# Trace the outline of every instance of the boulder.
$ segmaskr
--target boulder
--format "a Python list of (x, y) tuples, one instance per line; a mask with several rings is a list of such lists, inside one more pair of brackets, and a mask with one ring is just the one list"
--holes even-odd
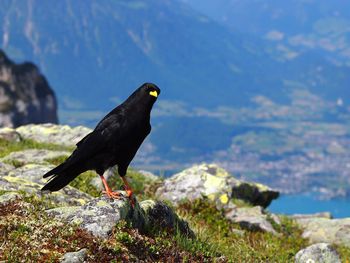
[(190, 237), (194, 237), (194, 233), (188, 226), (187, 222), (179, 218), (173, 210), (163, 203), (150, 200), (147, 200), (140, 203), (139, 204), (135, 198), (135, 205), (133, 208), (130, 204), (130, 200), (124, 196), (126, 196), (126, 192), (122, 191), (119, 191), (122, 195), (120, 199), (112, 199), (105, 197), (96, 198), (82, 206), (61, 207), (47, 210), (47, 213), (52, 216), (70, 223), (76, 224), (92, 233), (95, 236), (105, 238), (110, 234), (113, 228), (119, 221), (124, 220), (132, 224), (133, 227), (138, 228), (141, 232), (154, 228), (161, 229), (174, 232), (178, 231), (182, 234)]
[(337, 219), (319, 218), (305, 218), (303, 219), (296, 219), (296, 221), (303, 229), (303, 235), (302, 233), (303, 238), (309, 239), (310, 243), (319, 243), (321, 242), (339, 244), (344, 245), (350, 247), (350, 218)]
[(70, 153), (66, 151), (56, 151), (41, 149), (30, 149), (26, 150), (13, 152), (6, 156), (0, 159), (1, 162), (5, 162), (14, 163), (22, 165), (27, 164), (50, 164), (46, 161), (60, 157), (67, 157), (71, 154)]
[(16, 168), (12, 165), (5, 163), (4, 163), (0, 161), (0, 176), (4, 176), (8, 174), (10, 171), (15, 169)]
[[(247, 207), (235, 208), (225, 214), (225, 217), (231, 221), (239, 224), (242, 228), (247, 229), (253, 231), (259, 231), (268, 232), (276, 235), (277, 233), (273, 227), (269, 220), (273, 220), (273, 218), (269, 219), (269, 215), (265, 212), (263, 208), (259, 206), (254, 207)], [(279, 223), (278, 221), (274, 223)]]
[(93, 130), (82, 126), (78, 126), (73, 128), (67, 125), (57, 125), (48, 123), (46, 124), (37, 125), (31, 124), (22, 126), (17, 128), (16, 130), (22, 138), (26, 139), (30, 139), (38, 142), (47, 143), (51, 143), (70, 147), (74, 147), (78, 141), (79, 141), (89, 133)]
[(1, 175), (0, 180), (1, 190), (14, 191), (23, 191), (27, 193), (32, 194), (39, 196), (43, 196), (44, 195), (53, 202), (54, 202), (60, 205), (79, 205), (84, 204), (93, 198), (89, 195), (82, 192), (77, 189), (70, 186), (65, 187), (59, 191), (48, 194), (42, 193), (41, 189), (47, 180), (42, 178), (43, 174), (52, 169), (54, 167), (51, 165), (28, 164), (19, 168), (10, 170), (6, 175)]
[(191, 200), (206, 197), (224, 207), (229, 204), (232, 199), (240, 199), (253, 205), (258, 205), (265, 207), (269, 205), (273, 199), (276, 199), (280, 194), (264, 185), (245, 182), (234, 178), (225, 170), (219, 167), (215, 164), (202, 164), (200, 165), (196, 165), (177, 174), (165, 180), (163, 185), (157, 189), (156, 195), (162, 199), (168, 200), (176, 204), (186, 199)]
[(335, 249), (329, 244), (325, 243), (317, 243), (299, 251), (296, 255), (295, 258), (295, 263), (309, 263), (313, 262), (322, 263), (341, 263), (340, 257), (339, 256)]
[[(145, 224), (144, 219), (141, 215), (142, 211), (138, 204), (133, 210), (127, 198), (115, 199), (110, 199), (104, 196), (102, 197), (94, 199), (82, 206), (63, 207), (47, 210), (48, 214), (73, 224), (76, 224), (92, 233), (94, 236), (106, 238), (118, 221), (124, 220), (137, 223), (137, 227)], [(127, 193), (123, 192), (124, 196)]]
[(6, 127), (4, 128), (0, 128), (0, 139), (5, 140), (11, 142), (17, 142), (21, 141), (21, 137), (19, 133), (14, 129), (12, 128)]

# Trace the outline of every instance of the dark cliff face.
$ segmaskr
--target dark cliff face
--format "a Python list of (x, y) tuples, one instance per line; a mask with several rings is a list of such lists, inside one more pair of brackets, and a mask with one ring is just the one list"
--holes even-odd
[(35, 65), (31, 63), (16, 64), (10, 60), (2, 50), (0, 50), (0, 126), (16, 127), (22, 125), (32, 123), (58, 123), (57, 112), (57, 107), (56, 98), (46, 79)]

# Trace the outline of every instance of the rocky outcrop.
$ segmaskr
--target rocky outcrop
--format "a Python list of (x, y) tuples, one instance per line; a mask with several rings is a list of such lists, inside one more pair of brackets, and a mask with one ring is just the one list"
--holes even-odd
[(125, 191), (120, 191), (122, 198), (120, 199), (112, 199), (105, 197), (96, 198), (82, 206), (63, 207), (51, 209), (47, 211), (48, 214), (66, 222), (76, 224), (92, 233), (95, 236), (105, 238), (110, 234), (114, 226), (119, 222), (123, 220), (129, 222), (134, 228), (138, 228), (142, 233), (150, 229), (155, 228), (174, 232), (178, 231), (182, 234), (189, 237), (194, 237), (194, 234), (186, 222), (178, 217), (171, 208), (163, 203), (151, 200), (147, 200), (139, 203), (135, 199), (135, 205), (132, 207), (129, 199), (125, 197), (126, 195)]
[(276, 235), (277, 233), (273, 227), (271, 223), (272, 221), (277, 224), (279, 224), (279, 219), (276, 217), (271, 217), (266, 211), (265, 212), (261, 206), (251, 207), (253, 208), (247, 207), (235, 208), (225, 214), (225, 217), (231, 221), (239, 224), (243, 229), (247, 229), (253, 231), (262, 231), (271, 233)]
[[(216, 204), (218, 209), (223, 209), (225, 217), (231, 221), (240, 224), (241, 227), (253, 231), (262, 231), (277, 234), (269, 220), (270, 218), (278, 220), (278, 216), (272, 216), (262, 208), (270, 204), (272, 200), (278, 197), (279, 193), (263, 185), (255, 183), (250, 183), (235, 179), (228, 172), (214, 164), (203, 164), (194, 166), (179, 173), (164, 181), (163, 185), (158, 188), (156, 194), (161, 199), (167, 200), (177, 205), (182, 201), (187, 200), (192, 201), (198, 199), (207, 198)], [(247, 203), (255, 205), (255, 207), (238, 207), (232, 202), (236, 199), (240, 199)]]
[(271, 203), (271, 201), (279, 196), (278, 192), (271, 189), (264, 185), (256, 183), (249, 183), (236, 179), (225, 170), (214, 164), (202, 164), (200, 165), (196, 165), (177, 174), (165, 180), (163, 185), (158, 189), (156, 194), (161, 198), (168, 200), (176, 204), (186, 199), (189, 200), (195, 200), (204, 196), (222, 206), (228, 205), (233, 199), (240, 199), (251, 204), (266, 207)]
[(49, 164), (48, 160), (54, 159), (60, 157), (67, 157), (71, 154), (70, 153), (66, 151), (53, 151), (42, 149), (30, 149), (26, 150), (14, 152), (13, 152), (3, 158), (0, 159), (1, 162), (14, 163), (18, 165), (31, 164), (29, 163), (36, 164)]
[(15, 132), (18, 132), (22, 138), (26, 139), (30, 139), (38, 142), (47, 143), (51, 143), (66, 146), (75, 146), (77, 142), (78, 142), (85, 136), (93, 130), (86, 127), (81, 126), (77, 126), (73, 128), (67, 125), (57, 125), (47, 123), (49, 124), (35, 125), (25, 125), (17, 128)]
[(301, 250), (296, 254), (295, 259), (295, 263), (310, 263), (314, 262), (321, 263), (340, 263), (341, 261), (339, 255), (331, 245), (326, 243), (318, 243)]
[(337, 219), (319, 218), (306, 218), (304, 219), (297, 219), (296, 222), (304, 229), (302, 236), (310, 241), (310, 243), (315, 243), (324, 242), (328, 243), (341, 244), (350, 247), (350, 218)]
[(57, 112), (57, 105), (55, 96), (46, 79), (40, 72), (38, 68), (33, 64), (28, 62), (21, 64), (16, 64), (10, 60), (2, 50), (0, 50), (0, 126), (16, 127), (24, 124), (33, 123), (58, 123)]
[(26, 139), (33, 140), (42, 143), (47, 143), (61, 145), (69, 147), (74, 147), (78, 141), (79, 141), (85, 136), (93, 130), (82, 126), (78, 126), (73, 128), (67, 125), (58, 125), (50, 123), (45, 124), (35, 125), (34, 124), (24, 125), (17, 128), (0, 128), (0, 138), (10, 141), (20, 141)]
[[(16, 168), (10, 165), (0, 163), (0, 180), (1, 190), (10, 191), (23, 191), (27, 193), (32, 194), (39, 196), (43, 196), (42, 195), (41, 189), (47, 180), (43, 179), (42, 177), (45, 173), (53, 168), (53, 166), (49, 165), (29, 164)], [(67, 186), (61, 190), (53, 193), (47, 196), (48, 199), (58, 204), (63, 205), (80, 205), (86, 203), (93, 198), (87, 194), (82, 192), (77, 189), (70, 186)], [(5, 169), (1, 169), (2, 166)]]

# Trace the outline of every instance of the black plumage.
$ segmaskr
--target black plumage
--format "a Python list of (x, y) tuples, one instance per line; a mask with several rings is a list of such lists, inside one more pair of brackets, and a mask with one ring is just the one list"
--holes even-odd
[[(61, 164), (44, 175), (44, 178), (52, 176), (51, 180), (41, 189), (43, 190), (56, 191), (60, 190), (80, 174), (88, 170), (94, 170), (100, 175), (106, 190), (107, 195), (115, 198), (117, 194), (112, 192), (109, 188), (103, 177), (105, 170), (115, 165), (118, 165), (118, 173), (122, 177), (127, 188), (129, 187), (124, 177), (130, 163), (144, 140), (151, 131), (150, 118), (150, 114), (152, 107), (160, 93), (160, 89), (156, 85), (149, 83), (145, 83), (127, 98), (124, 102), (109, 113), (99, 122), (94, 130), (77, 143), (77, 147), (71, 155)], [(130, 189), (129, 195), (133, 194)]]

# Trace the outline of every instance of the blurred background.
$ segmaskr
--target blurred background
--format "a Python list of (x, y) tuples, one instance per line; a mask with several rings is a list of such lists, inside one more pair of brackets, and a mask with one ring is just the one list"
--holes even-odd
[(7, 86), (5, 68), (1, 69), (0, 94), (1, 126), (15, 126), (32, 122), (57, 122), (74, 126), (83, 125), (93, 128), (101, 118), (144, 82), (153, 82), (163, 90), (152, 114), (152, 132), (134, 161), (133, 166), (168, 176), (194, 163), (214, 162), (227, 169), (236, 177), (264, 183), (285, 194), (271, 205), (270, 211), (289, 213), (331, 211), (335, 217), (350, 216), (350, 45), (350, 2), (346, 0), (152, 0), (137, 1), (123, 0), (85, 1), (59, 0), (1, 0), (0, 5), (0, 42), (1, 48), (0, 65), (30, 61), (23, 67), (38, 67), (46, 79), (38, 93), (39, 101), (46, 105), (33, 118), (11, 119), (7, 114), (10, 104), (16, 104), (16, 110), (20, 112), (26, 105), (12, 103), (18, 94)]

